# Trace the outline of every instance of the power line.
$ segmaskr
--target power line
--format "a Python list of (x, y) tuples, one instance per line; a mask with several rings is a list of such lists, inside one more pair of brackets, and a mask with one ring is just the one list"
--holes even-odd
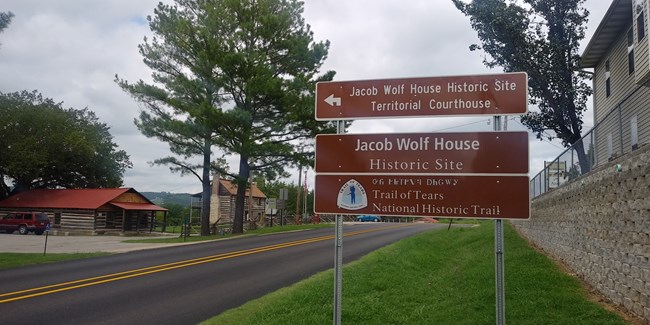
[[(565, 149), (566, 148), (561, 147), (549, 140), (547, 139), (553, 137), (550, 135), (545, 131), (543, 131), (543, 133), (547, 138), (542, 137), (542, 138), (539, 139), (542, 141), (544, 141), (548, 143), (557, 148), (561, 149)], [(520, 121), (515, 119), (516, 117), (517, 116), (510, 118), (519, 124), (524, 127), (526, 127), (527, 126), (523, 125)]]
[[(475, 124), (487, 122), (489, 124), (491, 120), (489, 119), (487, 120), (481, 120), (473, 122), (458, 125), (434, 130), (431, 132), (438, 132), (453, 129), (467, 126)], [(556, 144), (548, 139), (549, 138), (555, 138), (546, 132), (548, 131), (543, 131), (543, 134), (547, 137), (543, 137), (539, 140), (546, 142), (559, 149), (560, 149), (564, 150), (565, 148)], [(523, 127), (527, 129), (527, 127), (521, 123), (517, 116), (513, 116), (508, 119), (516, 122)]]
[[(475, 124), (486, 122), (485, 120), (481, 120), (479, 121), (473, 122), (460, 125), (444, 128), (436, 130), (431, 131), (433, 132), (436, 132), (443, 131), (456, 128), (462, 127)], [(488, 118), (487, 122), (489, 123), (490, 120)]]

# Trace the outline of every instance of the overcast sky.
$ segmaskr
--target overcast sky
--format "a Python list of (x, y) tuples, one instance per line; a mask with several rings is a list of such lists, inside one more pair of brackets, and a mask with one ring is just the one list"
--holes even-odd
[[(88, 108), (96, 113), (100, 120), (110, 126), (115, 143), (130, 156), (134, 167), (125, 173), (124, 186), (141, 191), (164, 191), (178, 193), (200, 193), (201, 187), (196, 177), (173, 174), (164, 166), (151, 166), (147, 163), (170, 154), (167, 144), (142, 136), (132, 122), (139, 112), (138, 104), (113, 82), (115, 74), (131, 82), (149, 78), (150, 74), (136, 48), (150, 32), (146, 20), (157, 4), (158, 0), (2, 0), (0, 12), (12, 11), (15, 16), (11, 24), (0, 36), (0, 92), (13, 92), (23, 90), (37, 90), (47, 97), (76, 109)], [(482, 65), (482, 53), (469, 51), (469, 45), (478, 42), (475, 31), (470, 28), (469, 19), (457, 10), (450, 0), (306, 0), (304, 15), (306, 22), (311, 25), (316, 41), (329, 40), (331, 45), (323, 70), (336, 70), (336, 80), (353, 80), (502, 73), (499, 69), (489, 70)], [(485, 117), (444, 117), (434, 118), (354, 121), (349, 133), (442, 132), (491, 131), (492, 127)], [(530, 135), (530, 177), (541, 171), (544, 160), (552, 160), (564, 150), (559, 144), (538, 140)], [(591, 12), (584, 47), (600, 22), (611, 2), (607, 0), (587, 0), (585, 6)], [(585, 131), (593, 126), (591, 109), (585, 115)], [(523, 130), (517, 119), (508, 122), (508, 130)], [(313, 172), (309, 171), (308, 184), (313, 189)], [(237, 166), (237, 157), (232, 157), (230, 165)], [(296, 175), (287, 182), (298, 182)]]

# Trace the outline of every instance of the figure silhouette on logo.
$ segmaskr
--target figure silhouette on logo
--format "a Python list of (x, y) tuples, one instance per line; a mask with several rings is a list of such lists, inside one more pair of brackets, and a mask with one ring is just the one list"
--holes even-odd
[(338, 191), (336, 202), (338, 207), (348, 210), (358, 210), (367, 207), (368, 203), (368, 198), (364, 186), (359, 182), (353, 179), (350, 179), (342, 185)]

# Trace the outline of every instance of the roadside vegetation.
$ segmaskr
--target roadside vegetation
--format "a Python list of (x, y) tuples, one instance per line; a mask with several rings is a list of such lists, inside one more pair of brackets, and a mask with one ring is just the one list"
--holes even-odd
[[(477, 227), (433, 231), (409, 238), (374, 252), (355, 262), (346, 265), (343, 271), (343, 299), (342, 322), (349, 324), (495, 324), (495, 315), (493, 222), (483, 222)], [(552, 260), (532, 248), (507, 224), (505, 232), (506, 321), (513, 324), (629, 324), (618, 315), (589, 300), (589, 293), (577, 279), (562, 272)], [(333, 271), (330, 270), (226, 312), (205, 322), (205, 324), (326, 324), (332, 322)]]
[(45, 255), (41, 253), (0, 253), (0, 270), (37, 264), (51, 263), (69, 260), (82, 259), (93, 257), (111, 255), (108, 253), (49, 253)]

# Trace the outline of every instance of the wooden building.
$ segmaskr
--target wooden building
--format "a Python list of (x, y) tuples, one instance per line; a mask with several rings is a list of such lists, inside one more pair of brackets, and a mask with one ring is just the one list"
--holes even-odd
[[(234, 221), (236, 196), (237, 192), (237, 184), (231, 181), (215, 177), (211, 185), (210, 212), (210, 224), (229, 224)], [(266, 196), (254, 183), (252, 186), (252, 194), (250, 188), (246, 189), (246, 196), (244, 206), (245, 222), (251, 221), (251, 215), (253, 221), (258, 222), (263, 221), (266, 209)], [(198, 215), (200, 215), (201, 201), (201, 193), (193, 194), (192, 205), (193, 209), (199, 210)], [(249, 214), (249, 208), (253, 212)]]
[(596, 153), (595, 164), (599, 166), (603, 162), (621, 155), (650, 142), (650, 36), (648, 32), (648, 19), (650, 15), (650, 0), (613, 0), (608, 10), (588, 44), (581, 58), (581, 67), (593, 69), (593, 86), (594, 118), (596, 123), (594, 147)]
[(101, 189), (36, 189), (16, 194), (0, 202), (0, 212), (5, 211), (36, 211), (48, 213), (54, 231), (90, 234), (100, 234), (114, 232), (118, 233), (152, 231), (155, 224), (155, 218), (156, 212), (161, 211), (166, 214), (167, 210), (154, 204), (141, 194), (131, 188), (105, 188)]

